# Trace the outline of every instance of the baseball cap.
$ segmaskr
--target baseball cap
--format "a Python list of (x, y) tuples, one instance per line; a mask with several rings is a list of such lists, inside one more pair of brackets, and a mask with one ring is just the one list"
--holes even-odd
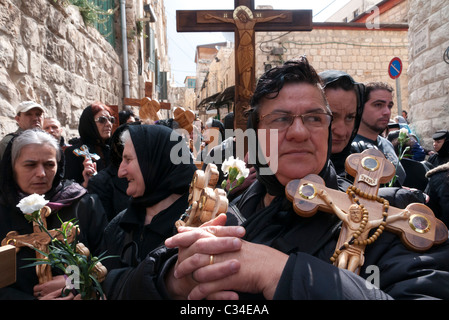
[(46, 108), (39, 104), (33, 101), (24, 101), (19, 104), (16, 110), (17, 111), (16, 113), (18, 114), (22, 112), (26, 112), (34, 108), (38, 108), (42, 110), (45, 114), (46, 110), (47, 112)]
[(436, 131), (432, 136), (432, 139), (436, 140), (445, 139), (443, 138), (448, 138), (449, 136), (449, 132), (446, 130), (440, 130)]

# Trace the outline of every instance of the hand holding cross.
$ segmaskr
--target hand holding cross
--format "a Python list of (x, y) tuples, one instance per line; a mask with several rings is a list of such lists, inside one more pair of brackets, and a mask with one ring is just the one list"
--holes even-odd
[[(41, 252), (48, 253), (48, 247), (52, 239), (56, 238), (61, 241), (64, 241), (63, 236), (63, 226), (59, 229), (49, 230), (48, 233), (42, 230), (41, 226), (33, 220), (33, 234), (19, 235), (18, 231), (10, 231), (2, 241), (1, 246), (12, 245), (16, 247), (16, 252), (18, 252), (22, 246), (40, 250)], [(51, 266), (47, 264), (41, 264), (36, 266), (36, 273), (41, 284), (52, 280)], [(49, 207), (45, 206), (40, 211), (42, 224), (47, 230), (46, 218), (50, 215), (51, 211)], [(73, 225), (69, 225), (68, 232), (68, 238), (66, 239), (69, 243), (73, 242), (78, 231), (78, 229)], [(47, 258), (36, 250), (36, 259), (45, 259)]]
[(181, 226), (192, 226), (196, 227), (214, 218), (219, 214), (227, 212), (228, 204), (228, 200), (226, 196), (226, 192), (222, 189), (218, 188), (214, 189), (217, 183), (219, 176), (218, 170), (216, 165), (210, 162), (207, 166), (205, 171), (199, 170), (195, 172), (190, 185), (189, 196), (189, 207), (179, 220), (175, 224), (177, 228)]

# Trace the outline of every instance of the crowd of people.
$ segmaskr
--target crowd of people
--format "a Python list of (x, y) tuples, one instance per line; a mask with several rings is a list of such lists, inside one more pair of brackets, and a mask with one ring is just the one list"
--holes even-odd
[[(259, 80), (252, 97), (247, 129), (256, 131), (256, 143), (250, 146), (244, 160), (251, 170), (244, 184), (229, 197), (229, 210), (199, 227), (175, 227), (175, 223), (188, 208), (190, 184), (199, 160), (205, 166), (216, 161), (220, 171), (219, 186), (224, 178), (220, 166), (225, 158), (235, 154), (236, 137), (224, 132), (234, 128), (233, 113), (223, 120), (211, 119), (197, 131), (201, 137), (202, 129), (215, 130), (213, 136), (219, 138), (213, 146), (209, 135), (205, 134), (203, 148), (197, 152), (171, 119), (154, 124), (143, 124), (131, 111), (122, 111), (118, 120), (106, 104), (97, 101), (84, 109), (79, 120), (79, 137), (65, 141), (58, 119), (49, 117), (46, 108), (33, 101), (22, 102), (17, 108), (18, 131), (7, 135), (0, 142), (0, 240), (13, 230), (21, 234), (31, 234), (34, 230), (17, 207), (18, 202), (27, 195), (36, 193), (45, 196), (54, 215), (46, 219), (51, 229), (73, 218), (79, 220), (80, 239), (96, 256), (104, 252), (113, 257), (102, 261), (109, 271), (102, 285), (106, 299), (445, 299), (449, 299), (449, 241), (438, 244), (423, 252), (416, 252), (406, 247), (397, 235), (386, 231), (362, 253), (358, 273), (335, 266), (330, 260), (335, 250), (342, 224), (338, 216), (320, 210), (310, 218), (297, 215), (285, 192), (288, 182), (313, 174), (320, 176), (327, 188), (344, 191), (354, 182), (345, 168), (345, 160), (351, 154), (374, 148), (382, 152), (396, 168), (396, 175), (390, 184), (381, 185), (377, 194), (389, 201), (390, 205), (403, 209), (412, 202), (427, 204), (441, 221), (449, 226), (449, 132), (442, 129), (433, 134), (434, 150), (425, 150), (408, 125), (406, 113), (392, 120), (393, 88), (382, 82), (360, 83), (344, 71), (329, 70), (318, 73), (304, 56), (267, 71)], [(59, 272), (48, 282), (39, 285), (34, 268), (21, 268), (35, 253), (33, 249), (25, 247), (17, 255), (17, 282), (0, 290), (0, 299), (76, 299), (76, 291), (64, 297), (65, 277)], [(380, 275), (376, 286), (367, 286), (368, 266), (377, 266)], [(397, 142), (402, 132), (400, 143), (407, 143), (409, 154), (398, 153)], [(410, 177), (419, 176), (424, 185), (409, 185)], [(173, 162), (174, 149), (176, 156), (184, 161)], [(114, 122), (119, 120), (119, 127), (112, 132)]]

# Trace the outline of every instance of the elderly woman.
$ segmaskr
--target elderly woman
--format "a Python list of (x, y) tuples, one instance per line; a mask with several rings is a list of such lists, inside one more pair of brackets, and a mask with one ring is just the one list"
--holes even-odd
[[(25, 218), (22, 212), (16, 206), (22, 198), (34, 193), (44, 195), (53, 213), (47, 218), (47, 229), (61, 228), (61, 221), (77, 220), (80, 227), (80, 240), (90, 249), (93, 254), (98, 255), (101, 245), (103, 230), (106, 224), (105, 213), (97, 197), (86, 193), (85, 189), (78, 184), (62, 178), (63, 166), (63, 160), (59, 145), (55, 138), (43, 131), (30, 129), (25, 131), (13, 140), (6, 150), (0, 166), (0, 240), (4, 239), (7, 233), (11, 231), (16, 231), (20, 234), (33, 234), (33, 226)], [(39, 283), (34, 268), (20, 268), (30, 262), (23, 259), (35, 257), (35, 250), (28, 248), (21, 248), (17, 255), (17, 279), (16, 283), (6, 288), (0, 289), (0, 299), (33, 299), (33, 287)], [(50, 285), (43, 284), (34, 293), (37, 297), (51, 292)], [(59, 293), (64, 285), (59, 286)]]
[[(164, 297), (185, 299), (222, 298), (228, 299), (256, 297), (270, 299), (382, 299), (449, 298), (449, 246), (447, 242), (422, 253), (410, 252), (393, 233), (385, 232), (365, 251), (365, 262), (359, 274), (334, 266), (329, 260), (335, 250), (339, 232), (340, 221), (333, 215), (319, 211), (312, 217), (304, 218), (297, 215), (285, 195), (285, 186), (290, 180), (301, 178), (310, 173), (321, 175), (328, 188), (337, 188), (337, 176), (329, 160), (331, 152), (331, 116), (318, 76), (306, 59), (302, 58), (269, 71), (260, 78), (251, 103), (252, 109), (249, 121), (249, 128), (258, 129), (258, 135), (263, 136), (260, 130), (271, 130), (265, 135), (268, 141), (259, 141), (260, 146), (269, 150), (269, 138), (277, 129), (277, 151), (270, 152), (268, 164), (258, 159), (255, 166), (258, 173), (257, 179), (235, 203), (238, 214), (228, 212), (228, 224), (242, 223), (240, 227), (220, 227), (224, 220), (222, 216), (200, 228), (184, 228), (176, 235), (165, 242), (169, 248), (179, 248), (177, 259), (169, 259), (169, 252), (155, 254), (158, 292)], [(366, 279), (373, 274), (366, 268), (373, 265), (379, 267), (379, 288), (367, 285)], [(267, 167), (275, 168), (273, 159), (277, 160), (277, 170), (267, 175)], [(241, 240), (242, 225), (246, 233)]]
[[(78, 130), (80, 135), (79, 139), (64, 151), (65, 157), (65, 178), (72, 179), (86, 187), (91, 176), (103, 169), (110, 163), (110, 150), (109, 141), (111, 137), (113, 124), (116, 120), (112, 115), (110, 108), (101, 102), (96, 102), (85, 108), (80, 116)], [(74, 150), (80, 149), (83, 145), (87, 146), (89, 153), (99, 156), (98, 160), (91, 160), (82, 156), (75, 154)]]
[(111, 259), (104, 262), (109, 271), (103, 286), (108, 299), (141, 299), (152, 293), (145, 290), (145, 285), (149, 275), (147, 255), (163, 243), (165, 239), (173, 235), (175, 223), (188, 207), (188, 196), (190, 183), (196, 169), (186, 143), (179, 134), (167, 127), (159, 125), (131, 125), (123, 132), (122, 139), (124, 146), (122, 160), (118, 172), (118, 176), (127, 179), (128, 185), (126, 192), (131, 198), (127, 209), (123, 211), (112, 220), (105, 231), (105, 241), (107, 246), (108, 254), (119, 255), (121, 259)]

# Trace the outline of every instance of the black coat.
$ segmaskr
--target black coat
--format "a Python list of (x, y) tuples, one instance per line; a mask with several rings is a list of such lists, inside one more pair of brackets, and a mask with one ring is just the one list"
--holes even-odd
[(433, 210), (435, 215), (447, 225), (445, 226), (449, 226), (449, 163), (445, 163), (427, 172), (426, 176), (429, 180), (426, 192), (429, 196), (429, 201), (428, 206)]
[(175, 223), (186, 210), (188, 206), (188, 194), (186, 193), (168, 208), (162, 211), (155, 216), (150, 224), (143, 226), (143, 220), (145, 216), (145, 212), (143, 208), (140, 209), (131, 207), (124, 211), (114, 218), (105, 230), (105, 240), (107, 255), (116, 255), (120, 257), (106, 260), (103, 263), (109, 271), (103, 286), (106, 295), (109, 300), (138, 299), (152, 298), (151, 292), (146, 292), (146, 280), (148, 276), (153, 276), (148, 271), (147, 257), (150, 252), (162, 245), (167, 238), (175, 234)]
[(110, 221), (118, 214), (122, 211), (127, 208), (130, 197), (125, 193), (128, 185), (126, 178), (120, 178), (117, 176), (118, 168), (117, 168), (111, 164), (103, 170), (98, 172), (97, 174), (89, 179), (88, 187), (87, 188), (89, 192), (98, 195), (102, 203), (106, 213), (108, 221)]
[[(319, 212), (311, 218), (302, 218), (294, 213), (291, 203), (283, 197), (276, 198), (269, 207), (264, 209), (257, 209), (265, 193), (264, 187), (257, 181), (237, 203), (241, 215), (247, 219), (243, 224), (247, 231), (246, 239), (250, 241), (265, 244), (290, 255), (275, 293), (274, 299), (406, 299), (430, 298), (449, 299), (449, 242), (436, 246), (424, 253), (418, 253), (408, 250), (394, 233), (385, 232), (372, 244), (367, 246), (365, 252), (365, 262), (361, 270), (360, 276), (332, 265), (329, 259), (333, 254), (338, 238), (341, 222), (333, 215)], [(372, 270), (379, 270), (379, 289), (373, 289), (366, 284), (365, 280), (374, 274)]]

